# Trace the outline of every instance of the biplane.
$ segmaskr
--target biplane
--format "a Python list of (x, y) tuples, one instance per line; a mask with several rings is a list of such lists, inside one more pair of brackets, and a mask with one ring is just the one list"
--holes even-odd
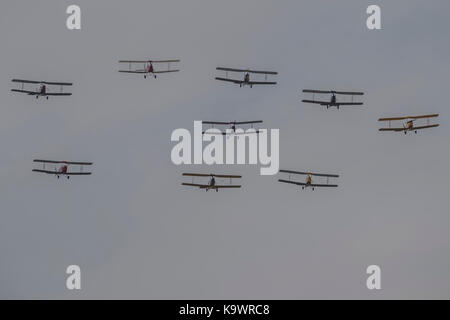
[[(298, 185), (302, 187), (302, 190), (309, 187), (313, 190), (313, 192), (316, 187), (338, 187), (338, 185), (336, 184), (329, 184), (329, 178), (338, 178), (339, 176), (340, 175), (332, 174), (322, 174), (307, 172), (302, 172), (287, 170), (281, 170), (278, 172), (286, 173), (290, 174), (288, 180), (282, 179), (280, 179), (277, 181), (285, 183)], [(305, 175), (306, 177), (305, 182), (301, 182), (293, 181), (291, 179), (291, 174), (301, 175)], [(312, 177), (323, 177), (327, 178), (327, 180), (326, 184), (322, 183), (323, 184), (314, 183)]]
[[(248, 70), (241, 69), (227, 68), (221, 67), (217, 67), (216, 70), (225, 71), (225, 77), (217, 77), (214, 79), (221, 81), (229, 82), (233, 83), (238, 84), (242, 87), (248, 85), (251, 89), (255, 85), (275, 85), (278, 83), (267, 79), (268, 75), (277, 75), (277, 72), (267, 71), (258, 71), (247, 69)], [(265, 76), (264, 81), (250, 81), (250, 74), (262, 74)], [(243, 79), (232, 79), (228, 78), (228, 72), (244, 73)]]
[[(354, 102), (353, 100), (354, 96), (360, 96), (365, 94), (362, 92), (352, 92), (336, 91), (330, 90), (330, 91), (306, 89), (302, 91), (305, 93), (312, 93), (313, 95), (312, 101), (305, 99), (301, 101), (305, 103), (318, 104), (322, 106), (326, 106), (327, 108), (331, 107), (335, 107), (339, 110), (340, 106), (359, 106), (364, 104), (361, 102)], [(331, 94), (329, 101), (323, 100), (315, 100), (315, 94)], [(351, 102), (342, 102), (337, 100), (337, 95), (347, 95), (351, 96)]]
[[(80, 176), (87, 175), (91, 175), (92, 173), (83, 171), (83, 166), (90, 166), (94, 163), (90, 162), (74, 162), (64, 161), (42, 160), (37, 159), (32, 161), (35, 163), (42, 163), (43, 165), (42, 169), (34, 169), (31, 171), (42, 173), (55, 175), (59, 180), (60, 176), (66, 176), (68, 180), (72, 176), (76, 175)], [(70, 165), (80, 166), (80, 171), (69, 171), (68, 169)], [(50, 169), (46, 169), (46, 165), (50, 165), (51, 167)]]
[[(224, 122), (206, 121), (202, 121), (203, 124), (208, 124), (212, 125), (212, 128), (214, 128), (214, 125), (227, 125), (232, 132), (232, 133), (236, 134), (237, 125), (245, 125), (250, 124), (253, 129), (253, 125), (259, 123), (263, 123), (263, 121), (261, 120), (257, 120), (255, 121), (243, 121), (239, 122), (235, 121), (229, 122)], [(203, 134), (216, 134), (214, 133), (210, 133), (206, 131), (203, 131)], [(222, 135), (226, 135), (227, 133), (226, 131), (221, 133)], [(256, 129), (255, 133), (259, 133), (258, 129), (257, 131)]]
[[(429, 128), (438, 127), (440, 124), (430, 124), (430, 118), (435, 118), (439, 116), (439, 114), (428, 114), (430, 115), (412, 116), (399, 117), (387, 118), (380, 118), (378, 121), (384, 122), (387, 121), (389, 122), (389, 128), (380, 128), (379, 131), (385, 131), (404, 132), (406, 135), (408, 131), (414, 131), (417, 135), (417, 131), (420, 130)], [(391, 121), (400, 121), (402, 120), (406, 120), (401, 127), (397, 127), (391, 128)], [(413, 123), (418, 120), (421, 119), (427, 119), (427, 125), (421, 125), (417, 126)]]
[[(171, 69), (171, 64), (174, 63), (181, 62), (177, 58), (172, 60), (147, 60), (143, 61), (129, 60), (120, 60), (119, 63), (125, 63), (129, 65), (129, 70), (119, 70), (119, 72), (124, 73), (143, 74), (145, 79), (146, 79), (149, 74), (152, 74), (155, 79), (157, 78), (157, 74), (177, 72), (181, 70), (175, 69)], [(161, 70), (155, 70), (154, 65), (164, 64), (167, 63), (167, 69)], [(139, 65), (142, 64), (142, 69), (132, 69), (132, 65), (137, 64)]]
[[(242, 176), (238, 175), (231, 175), (209, 174), (187, 173), (183, 173), (182, 175), (192, 177), (192, 183), (182, 183), (182, 185), (187, 186), (199, 187), (201, 189), (205, 189), (205, 191), (212, 190), (216, 190), (217, 193), (220, 189), (227, 188), (241, 188), (241, 185), (232, 185), (232, 179), (242, 178)], [(194, 178), (196, 177), (208, 177), (210, 178), (208, 183), (206, 184), (200, 184), (194, 183)], [(216, 183), (216, 179), (214, 178), (229, 178), (230, 180), (230, 184), (228, 185), (217, 185)]]
[[(47, 100), (51, 96), (71, 96), (72, 93), (63, 92), (63, 86), (72, 86), (72, 83), (60, 82), (35, 81), (29, 80), (13, 79), (12, 82), (18, 83), (20, 84), (19, 89), (11, 89), (12, 92), (16, 92), (23, 93), (30, 95), (35, 95), (37, 99), (40, 96), (46, 97)], [(60, 86), (60, 92), (48, 92), (48, 86)], [(33, 90), (25, 90), (25, 84), (40, 85)]]

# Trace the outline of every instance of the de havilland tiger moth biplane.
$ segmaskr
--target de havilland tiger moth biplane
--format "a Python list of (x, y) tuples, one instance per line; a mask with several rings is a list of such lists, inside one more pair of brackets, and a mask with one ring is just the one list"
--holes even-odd
[[(302, 187), (302, 190), (309, 187), (313, 190), (313, 192), (316, 187), (338, 187), (338, 185), (336, 184), (329, 184), (329, 178), (338, 178), (339, 176), (340, 175), (332, 174), (322, 174), (307, 172), (302, 172), (287, 170), (281, 170), (278, 172), (286, 173), (290, 174), (288, 180), (282, 179), (277, 180), (280, 182), (291, 184), (298, 185)], [(290, 180), (291, 173), (292, 174), (301, 175), (305, 175), (306, 177), (305, 182), (299, 182)], [(326, 184), (322, 183), (323, 184), (314, 183), (312, 178), (313, 176), (318, 177), (325, 177), (327, 178), (327, 182)]]
[[(331, 91), (317, 90), (306, 89), (302, 91), (305, 93), (312, 93), (313, 96), (312, 100), (305, 99), (301, 101), (305, 103), (318, 104), (322, 106), (326, 106), (327, 108), (331, 107), (335, 107), (339, 110), (340, 106), (359, 106), (364, 104), (361, 102), (354, 102), (352, 97), (356, 96), (364, 95), (364, 92), (351, 92), (337, 91), (329, 90)], [(342, 102), (337, 100), (337, 95), (347, 95), (352, 96), (351, 102)], [(315, 100), (315, 94), (331, 94), (329, 101), (323, 100)]]
[[(236, 134), (237, 125), (245, 125), (250, 124), (252, 129), (253, 128), (253, 124), (262, 123), (264, 122), (261, 120), (257, 120), (255, 121), (242, 121), (240, 122), (236, 121), (226, 122), (206, 121), (202, 121), (203, 124), (208, 124), (212, 125), (212, 128), (214, 128), (214, 125), (227, 125), (231, 131), (231, 132), (227, 131), (223, 132), (220, 133), (223, 135), (232, 134)], [(203, 131), (202, 135), (203, 134), (211, 134), (213, 135), (218, 133), (207, 132), (209, 131)], [(255, 133), (259, 133), (259, 130), (255, 130)], [(244, 134), (246, 134), (245, 131)]]
[[(409, 131), (414, 131), (417, 135), (417, 131), (422, 129), (438, 127), (440, 124), (430, 124), (430, 118), (435, 118), (439, 116), (439, 114), (428, 114), (430, 115), (410, 116), (399, 117), (385, 118), (381, 118), (377, 121), (384, 122), (389, 121), (389, 128), (380, 128), (379, 131), (385, 131), (404, 132), (405, 135)], [(407, 121), (403, 123), (402, 127), (397, 127), (391, 128), (391, 121), (400, 121), (403, 120)], [(417, 126), (413, 123), (420, 119), (427, 119), (427, 125), (421, 125)]]
[[(12, 82), (19, 83), (20, 85), (19, 89), (11, 89), (12, 92), (24, 93), (29, 95), (36, 96), (37, 99), (39, 96), (46, 97), (47, 100), (49, 96), (71, 96), (73, 93), (63, 92), (63, 86), (72, 86), (72, 83), (62, 82), (35, 81), (29, 80), (13, 79)], [(48, 86), (60, 86), (60, 92), (48, 92)], [(25, 88), (25, 84), (39, 85), (39, 87), (33, 89), (27, 90)]]
[[(71, 176), (76, 175), (80, 176), (89, 175), (93, 174), (90, 172), (83, 172), (83, 166), (90, 166), (94, 163), (90, 162), (77, 162), (63, 161), (45, 160), (41, 160), (37, 159), (32, 161), (35, 163), (42, 163), (43, 165), (42, 169), (34, 169), (31, 171), (42, 173), (55, 175), (59, 180), (60, 176), (66, 176), (68, 180)], [(68, 169), (70, 165), (80, 166), (80, 171), (69, 171)], [(53, 170), (46, 169), (46, 164), (51, 165)]]
[[(220, 189), (227, 188), (241, 188), (241, 185), (232, 185), (232, 179), (237, 179), (243, 177), (240, 175), (232, 175), (210, 174), (188, 173), (184, 173), (181, 175), (192, 177), (192, 183), (182, 183), (182, 185), (187, 186), (199, 187), (201, 189), (205, 189), (205, 191), (212, 190), (216, 190), (217, 193)], [(196, 177), (208, 177), (210, 178), (208, 183), (204, 184), (200, 184), (194, 183), (194, 178)], [(216, 179), (214, 178), (223, 178), (230, 179), (230, 184), (228, 185), (217, 185), (216, 183)]]
[[(129, 70), (119, 70), (119, 72), (124, 73), (143, 74), (145, 79), (146, 79), (149, 74), (152, 74), (155, 79), (157, 78), (157, 74), (177, 72), (181, 70), (175, 69), (171, 69), (171, 63), (176, 63), (181, 61), (178, 59), (174, 59), (170, 60), (146, 60), (142, 61), (130, 60), (120, 60), (119, 63), (125, 63), (129, 65)], [(163, 63), (167, 63), (167, 69), (161, 70), (155, 70), (154, 65), (162, 64)], [(142, 69), (132, 69), (132, 64), (142, 64)]]
[[(238, 84), (242, 87), (248, 85), (251, 89), (255, 85), (275, 85), (278, 83), (273, 81), (268, 81), (267, 76), (270, 75), (277, 75), (277, 72), (269, 71), (258, 71), (247, 69), (237, 69), (231, 68), (217, 67), (216, 70), (225, 71), (225, 77), (215, 77), (216, 80), (234, 83), (234, 84)], [(243, 79), (232, 79), (228, 78), (228, 72), (244, 73)], [(250, 74), (261, 74), (265, 76), (264, 81), (254, 81), (250, 80)]]

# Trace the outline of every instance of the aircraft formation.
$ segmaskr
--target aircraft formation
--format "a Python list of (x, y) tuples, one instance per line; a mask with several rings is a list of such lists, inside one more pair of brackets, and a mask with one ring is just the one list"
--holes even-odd
[[(241, 88), (247, 86), (251, 88), (256, 85), (273, 86), (278, 83), (268, 78), (279, 74), (274, 71), (265, 71), (240, 68), (217, 67), (216, 71), (225, 72), (225, 76), (216, 76), (215, 80), (239, 85)], [(363, 101), (354, 101), (355, 96), (363, 96), (365, 92), (307, 89), (301, 91), (306, 94), (312, 94), (311, 98), (301, 100), (306, 104), (312, 104), (328, 108), (355, 107), (364, 105)], [(173, 64), (179, 63), (180, 59), (172, 59), (158, 60), (147, 59), (143, 60), (119, 60), (119, 64), (128, 65), (128, 69), (119, 69), (120, 73), (143, 75), (144, 79), (151, 77), (158, 79), (156, 75), (179, 72), (178, 68), (172, 69)], [(337, 183), (330, 183), (330, 179), (339, 179), (339, 174), (315, 173), (306, 171), (278, 170), (281, 175), (288, 174), (287, 178), (277, 180), (282, 183), (298, 186), (303, 190), (310, 188), (312, 191), (316, 188), (338, 188)], [(379, 132), (412, 132), (416, 133), (420, 130), (439, 127), (438, 123), (430, 123), (431, 119), (437, 118), (440, 114), (428, 114), (424, 115), (387, 117), (378, 119), (379, 122), (388, 123), (388, 127), (379, 128)], [(55, 82), (17, 79), (12, 79), (13, 83), (19, 83), (19, 89), (11, 89), (12, 92), (25, 94), (31, 96), (48, 98), (54, 96), (58, 97), (71, 96), (71, 92), (64, 92), (64, 87), (74, 85), (69, 82)], [(206, 191), (213, 190), (217, 192), (221, 189), (240, 189), (241, 185), (232, 184), (232, 179), (242, 179), (241, 175), (207, 173), (183, 173), (182, 177), (192, 177), (192, 182), (182, 182), (183, 186), (195, 187)], [(31, 171), (57, 176), (57, 178), (64, 177), (68, 179), (72, 176), (87, 176), (93, 173), (89, 171), (82, 171), (85, 166), (93, 166), (93, 162), (81, 162), (34, 159), (33, 163), (42, 164), (42, 168), (35, 168)], [(263, 120), (255, 120), (235, 121), (202, 121), (203, 124), (214, 126), (228, 126), (227, 130), (220, 135), (229, 135), (248, 134), (242, 127), (250, 125), (253, 129), (254, 125), (263, 123)], [(304, 176), (304, 181), (291, 180), (291, 175)], [(217, 179), (229, 179), (230, 184), (218, 183)], [(391, 122), (397, 122), (403, 121), (402, 125), (391, 127)], [(205, 130), (201, 134), (219, 134)], [(194, 179), (201, 179), (202, 181), (195, 183)], [(350, 97), (350, 99), (342, 99), (341, 96)], [(254, 133), (258, 134), (259, 130), (255, 128)], [(68, 170), (73, 167), (79, 170)], [(229, 78), (229, 72), (234, 76)], [(316, 94), (320, 97), (317, 101)], [(417, 123), (423, 121), (427, 123)]]

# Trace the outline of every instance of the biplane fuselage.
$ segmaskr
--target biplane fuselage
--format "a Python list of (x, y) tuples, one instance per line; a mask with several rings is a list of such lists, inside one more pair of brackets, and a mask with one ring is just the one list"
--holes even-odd
[(216, 192), (218, 192), (218, 188), (215, 188), (215, 178), (213, 177), (212, 176), (208, 184), (209, 186), (210, 187), (206, 187), (205, 190), (208, 191), (210, 189), (216, 190)]
[(245, 73), (243, 81), (240, 83), (240, 87), (249, 86), (252, 88), (252, 84), (250, 82), (250, 75), (247, 71), (247, 73)]
[(154, 68), (152, 63), (150, 61), (149, 63), (145, 68), (146, 75), (145, 73), (144, 78), (148, 77), (147, 76), (147, 74), (152, 74), (155, 79), (157, 78), (156, 74), (154, 74)]

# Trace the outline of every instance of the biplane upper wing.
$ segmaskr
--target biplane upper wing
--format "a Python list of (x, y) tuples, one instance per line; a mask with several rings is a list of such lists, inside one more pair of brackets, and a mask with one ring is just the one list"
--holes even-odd
[(170, 60), (151, 60), (148, 62), (155, 63), (173, 63), (180, 62), (180, 60), (178, 59), (174, 59)]
[(76, 162), (64, 161), (46, 160), (36, 159), (32, 161), (38, 163), (43, 163), (60, 164), (77, 165), (91, 165), (94, 163), (90, 162)]
[(233, 122), (229, 124), (252, 124), (259, 123), (263, 123), (263, 121), (261, 120), (257, 120), (253, 121), (249, 121)]
[(332, 92), (333, 91), (325, 90), (319, 90), (307, 89), (303, 89), (305, 90), (301, 90), (305, 93), (312, 93), (327, 94), (331, 94)]
[(184, 173), (181, 175), (185, 176), (200, 177), (210, 177), (212, 176), (220, 178), (240, 178), (243, 176), (239, 175), (228, 175), (212, 174), (208, 174), (190, 173)]
[(214, 125), (212, 124), (221, 125), (229, 125), (233, 123), (231, 122), (226, 122), (210, 121), (202, 121), (203, 124), (210, 124)]
[(198, 177), (209, 177), (213, 174), (206, 174), (190, 173), (184, 173), (181, 175), (185, 176)]
[(39, 84), (43, 82), (39, 81), (27, 80), (17, 79), (12, 79), (12, 82), (23, 83), (35, 84)]
[(317, 176), (322, 177), (331, 177), (338, 178), (339, 176), (340, 175), (332, 174), (323, 174), (307, 172), (294, 171), (290, 170), (279, 170), (279, 172), (294, 174), (305, 175)]
[(225, 125), (230, 125), (234, 124), (237, 125), (244, 124), (248, 124), (263, 123), (263, 121), (261, 120), (257, 120), (253, 121), (245, 121), (237, 122), (239, 121), (228, 122), (210, 121), (202, 121), (203, 124), (208, 124)]
[(261, 71), (245, 69), (228, 68), (222, 67), (217, 67), (216, 70), (224, 71), (237, 72), (245, 72), (257, 74), (276, 75), (279, 73), (272, 71)]
[(364, 93), (362, 92), (358, 92), (342, 91), (333, 91), (331, 92), (336, 94), (343, 95), (364, 95)]
[(55, 82), (41, 81), (25, 80), (17, 79), (13, 79), (12, 82), (22, 83), (37, 84), (55, 85), (62, 86), (72, 86), (73, 84), (74, 83), (62, 82)]
[(413, 116), (395, 117), (387, 118), (381, 118), (377, 120), (379, 121), (394, 121), (399, 120), (416, 119), (422, 119), (438, 117), (440, 115), (438, 114), (431, 114), (427, 115)]
[(74, 83), (64, 82), (50, 82), (44, 81), (40, 83), (48, 85), (63, 86), (72, 86), (73, 84)]
[(119, 63), (147, 63), (150, 61), (148, 60), (119, 60)]
[(341, 91), (323, 90), (316, 90), (310, 89), (306, 89), (302, 91), (305, 93), (311, 93), (326, 94), (330, 94), (349, 95), (364, 95), (364, 93), (363, 92), (359, 92)]

